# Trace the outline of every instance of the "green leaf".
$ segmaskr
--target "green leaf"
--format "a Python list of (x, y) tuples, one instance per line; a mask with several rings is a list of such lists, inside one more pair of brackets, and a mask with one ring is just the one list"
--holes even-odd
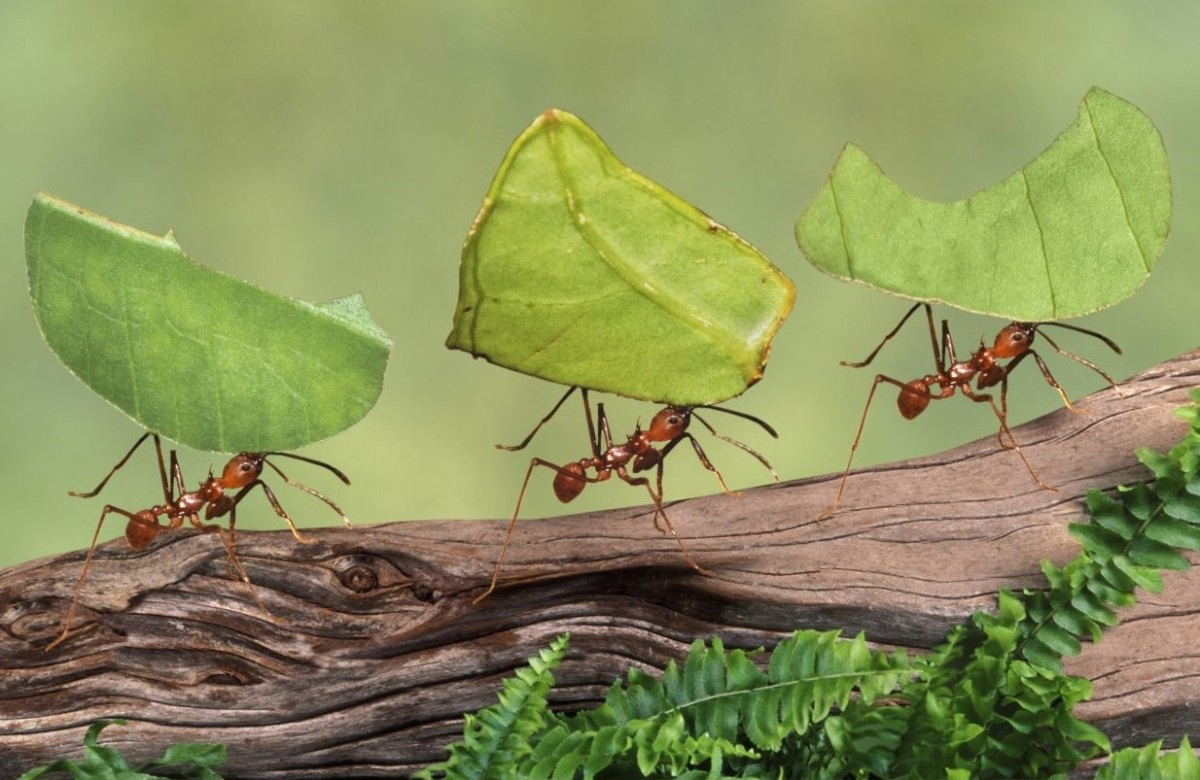
[(1060, 656), (1075, 656), (1082, 650), (1078, 639), (1065, 629), (1054, 622), (1048, 622), (1041, 625), (1035, 635), (1037, 639)]
[(1166, 497), (1163, 503), (1164, 512), (1171, 517), (1189, 523), (1195, 524), (1200, 523), (1200, 497), (1188, 492)]
[(1200, 526), (1170, 517), (1159, 517), (1149, 522), (1143, 531), (1148, 538), (1166, 545), (1191, 550), (1200, 550)]
[(858, 146), (847, 145), (818, 196), (797, 221), (797, 242), (814, 265), (828, 274), (922, 301), (941, 302), (972, 311), (1029, 323), (1081, 316), (1114, 304), (1133, 294), (1147, 278), (1167, 239), (1171, 213), (1171, 188), (1164, 145), (1154, 125), (1136, 106), (1095, 87), (1084, 97), (1077, 120), (1050, 147), (1014, 175), (960, 202), (936, 203), (920, 199), (899, 188)]
[(548, 110), (511, 145), (464, 243), (459, 297), (448, 345), (505, 367), (556, 382), (658, 402), (685, 405), (712, 404), (737, 395), (763, 376), (771, 339), (793, 305), (795, 292), (790, 280), (753, 247), (685, 201), (624, 165), (586, 124), (566, 111)]
[(127, 720), (118, 718), (96, 722), (87, 729), (84, 738), (83, 761), (60, 759), (50, 764), (30, 770), (20, 776), (20, 780), (33, 780), (48, 773), (67, 773), (79, 780), (168, 780), (165, 776), (149, 773), (145, 770), (170, 765), (176, 765), (171, 776), (193, 778), (200, 780), (221, 780), (221, 776), (212, 770), (226, 761), (226, 749), (224, 745), (200, 743), (178, 743), (169, 747), (162, 758), (151, 761), (139, 768), (133, 767), (117, 749), (99, 744), (101, 731), (112, 725), (127, 725)]
[(1187, 570), (1190, 565), (1186, 558), (1170, 546), (1146, 537), (1139, 537), (1132, 542), (1129, 549), (1129, 558), (1135, 564), (1153, 569), (1166, 569), (1182, 571)]
[(89, 387), (140, 424), (191, 448), (223, 452), (290, 450), (336, 434), (361, 419), (377, 401), (392, 341), (373, 323), (359, 294), (320, 306), (279, 296), (191, 261), (170, 233), (161, 238), (114, 222), (46, 194), (38, 194), (29, 210), (26, 223), (26, 251), (33, 308), (45, 339), (64, 364)]

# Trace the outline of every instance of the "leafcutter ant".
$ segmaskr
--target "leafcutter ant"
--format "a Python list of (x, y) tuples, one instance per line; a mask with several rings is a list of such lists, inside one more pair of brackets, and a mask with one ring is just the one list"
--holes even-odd
[[(170, 451), (170, 478), (164, 460), (159, 434), (148, 432), (140, 437), (125, 455), (108, 473), (94, 490), (87, 492), (69, 492), (74, 497), (91, 498), (99, 494), (113, 475), (124, 466), (138, 448), (150, 437), (154, 442), (164, 499), (163, 503), (134, 513), (110, 504), (103, 508), (60, 635), (45, 648), (50, 650), (67, 638), (104, 520), (111, 512), (127, 518), (125, 539), (134, 551), (146, 548), (161, 531), (180, 528), (185, 520), (204, 533), (216, 533), (226, 548), (232, 577), (234, 568), (262, 610), (267, 611), (255, 594), (249, 580), (236, 555), (236, 512), (238, 504), (256, 487), (260, 487), (276, 514), (285, 520), (296, 539), (304, 544), (316, 541), (302, 535), (293, 521), (283, 509), (269, 486), (260, 479), (264, 465), (269, 466), (287, 483), (321, 500), (339, 514), (348, 528), (351, 524), (343, 511), (330, 499), (314, 489), (291, 480), (268, 457), (285, 457), (322, 467), (348, 485), (350, 480), (338, 469), (324, 462), (291, 453), (275, 452), (242, 452), (230, 459), (218, 477), (211, 472), (195, 491), (184, 492), (184, 480), (175, 450)], [(206, 521), (229, 516), (228, 539), (219, 524), (206, 524), (199, 519), (202, 510)]]
[[(540, 466), (554, 471), (553, 489), (559, 501), (566, 503), (576, 498), (588, 484), (608, 481), (614, 474), (629, 485), (645, 487), (655, 508), (654, 523), (661, 533), (660, 518), (676, 541), (689, 565), (701, 574), (712, 574), (695, 561), (668, 517), (662, 502), (664, 460), (681, 441), (689, 441), (700, 463), (715, 475), (724, 493), (733, 495), (720, 472), (711, 462), (698, 441), (687, 430), (692, 419), (697, 420), (714, 436), (732, 444), (752, 455), (768, 469), (777, 482), (778, 476), (767, 460), (748, 445), (720, 434), (695, 411), (699, 409), (718, 411), (754, 422), (773, 437), (779, 436), (768, 423), (748, 414), (716, 406), (667, 406), (656, 413), (645, 431), (639, 425), (623, 444), (614, 442), (603, 403), (597, 403), (594, 420), (587, 389), (572, 387), (559, 400), (551, 410), (518, 445), (495, 445), (501, 449), (516, 451), (524, 449), (576, 390), (580, 390), (588, 428), (592, 455), (561, 466), (537, 457), (530, 461), (489, 587), (473, 602), (478, 604), (494, 591), (520, 511), (527, 487), (534, 469)], [(647, 477), (633, 474), (656, 469), (654, 485)], [(660, 450), (655, 444), (664, 444)]]
[[(1057, 327), (1095, 337), (1120, 355), (1121, 350), (1112, 340), (1096, 332), (1064, 323), (1043, 322), (1039, 323), (1011, 322), (1000, 330), (990, 348), (981, 341), (979, 348), (965, 360), (958, 361), (947, 320), (942, 319), (940, 346), (929, 303), (918, 303), (913, 305), (873, 351), (861, 362), (841, 362), (845, 366), (857, 368), (869, 365), (887, 342), (894, 337), (918, 308), (924, 307), (929, 330), (935, 366), (935, 373), (906, 382), (881, 374), (876, 375), (867, 399), (834, 502), (816, 519), (821, 520), (830, 516), (840, 503), (874, 395), (881, 383), (889, 383), (899, 388), (897, 407), (903, 418), (910, 420), (920, 415), (932, 401), (946, 399), (958, 392), (975, 402), (988, 403), (1000, 423), (997, 438), (1002, 447), (1015, 450), (1038, 487), (1049, 490), (1057, 490), (1042, 482), (1028, 461), (1007, 425), (1007, 394), (1009, 374), (1028, 356), (1033, 356), (1045, 380), (1059, 395), (1068, 410), (1078, 412), (1041, 357), (1032, 347), (1036, 335), (1040, 332), (1048, 344), (1058, 353), (1092, 369), (1111, 385), (1116, 386), (1109, 375), (1090, 361), (1062, 349), (1042, 328)], [(1000, 404), (996, 404), (992, 394), (976, 392), (998, 386), (1000, 390)]]

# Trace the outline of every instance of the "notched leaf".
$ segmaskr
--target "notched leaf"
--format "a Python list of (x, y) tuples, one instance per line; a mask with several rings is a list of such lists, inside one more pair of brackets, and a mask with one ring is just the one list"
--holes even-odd
[(589, 126), (567, 112), (552, 109), (543, 114), (511, 145), (467, 237), (462, 254), (459, 298), (447, 346), (533, 376), (650, 401), (688, 405), (716, 403), (739, 394), (762, 376), (771, 340), (794, 303), (794, 287), (788, 278), (750, 245), (688, 203), (621, 163)]
[(1171, 213), (1171, 187), (1165, 149), (1156, 127), (1136, 106), (1095, 87), (1082, 100), (1077, 120), (1032, 162), (1002, 182), (956, 203), (935, 203), (912, 196), (888, 178), (874, 161), (852, 143), (846, 147), (821, 191), (796, 223), (796, 239), (812, 264), (828, 274), (917, 300), (946, 303), (965, 310), (1033, 323), (1077, 317), (1108, 307), (1132, 295), (1148, 277), (1168, 237)]
[(26, 220), (26, 251), (33, 308), (46, 342), (73, 374), (104, 398), (145, 427), (192, 448), (221, 452), (291, 450), (333, 435), (360, 420), (378, 399), (392, 341), (371, 319), (359, 294), (320, 305), (280, 296), (191, 261), (170, 233), (161, 238), (120, 224), (48, 195), (37, 195)]

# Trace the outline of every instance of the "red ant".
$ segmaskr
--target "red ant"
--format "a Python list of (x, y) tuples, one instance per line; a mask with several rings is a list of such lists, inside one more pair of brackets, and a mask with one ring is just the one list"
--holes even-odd
[[(884, 374), (876, 375), (865, 406), (835, 500), (817, 519), (822, 520), (830, 516), (840, 503), (873, 397), (880, 384), (884, 382), (900, 387), (897, 403), (900, 414), (907, 420), (914, 419), (926, 409), (931, 401), (945, 399), (959, 391), (972, 401), (989, 403), (999, 422), (998, 440), (1002, 446), (1016, 451), (1035, 482), (1043, 489), (1056, 490), (1042, 482), (1033, 469), (1007, 425), (1007, 392), (1009, 374), (1029, 355), (1033, 356), (1046, 382), (1056, 390), (1069, 410), (1078, 413), (1042, 358), (1032, 347), (1036, 334), (1046, 326), (1060, 327), (1097, 338), (1119, 354), (1121, 350), (1112, 340), (1096, 332), (1064, 323), (1041, 323), (1011, 322), (1000, 330), (990, 348), (981, 341), (979, 347), (966, 361), (957, 359), (947, 320), (942, 319), (940, 348), (929, 303), (912, 305), (897, 325), (862, 362), (841, 362), (845, 366), (859, 368), (870, 364), (885, 344), (892, 339), (917, 309), (924, 306), (929, 329), (936, 372), (905, 383)], [(1112, 377), (1086, 359), (1063, 350), (1043, 331), (1043, 337), (1055, 351), (1090, 368), (1115, 387)], [(1000, 385), (1000, 403), (998, 407), (990, 393), (978, 393), (970, 387), (974, 380), (976, 391)], [(1007, 364), (998, 363), (1004, 359), (1011, 359)]]
[[(209, 475), (194, 492), (183, 492), (184, 481), (175, 450), (170, 451), (170, 481), (168, 478), (159, 435), (148, 431), (140, 437), (131, 448), (91, 492), (70, 491), (69, 495), (88, 499), (99, 494), (113, 475), (124, 465), (147, 438), (153, 438), (165, 503), (133, 513), (110, 504), (103, 508), (60, 635), (46, 647), (47, 652), (67, 638), (104, 520), (112, 512), (128, 519), (125, 531), (126, 541), (134, 551), (146, 548), (162, 530), (180, 528), (185, 520), (204, 533), (217, 533), (227, 550), (230, 565), (235, 568), (262, 610), (267, 611), (254, 593), (247, 576), (236, 556), (236, 507), (254, 487), (261, 487), (276, 514), (285, 520), (297, 540), (305, 544), (316, 541), (303, 536), (279, 503), (270, 487), (260, 479), (264, 465), (270, 466), (286, 483), (320, 499), (340, 515), (348, 528), (351, 522), (333, 501), (316, 490), (290, 480), (268, 457), (286, 457), (326, 468), (348, 486), (350, 480), (338, 469), (326, 463), (295, 454), (279, 452), (241, 452), (228, 461), (220, 476)], [(202, 509), (206, 520), (229, 516), (229, 537), (227, 541), (219, 524), (204, 524), (199, 517)], [(226, 492), (239, 487), (238, 492), (232, 496)]]
[[(708, 575), (712, 574), (696, 562), (677, 533), (662, 504), (664, 460), (682, 440), (689, 440), (702, 466), (715, 475), (724, 493), (733, 495), (721, 474), (708, 458), (700, 444), (687, 430), (691, 420), (696, 419), (713, 435), (748, 452), (766, 467), (777, 482), (779, 477), (765, 458), (746, 444), (722, 435), (696, 413), (695, 409), (711, 409), (752, 421), (777, 439), (777, 433), (769, 424), (748, 414), (716, 406), (666, 406), (655, 414), (648, 429), (643, 431), (639, 425), (623, 444), (614, 444), (603, 403), (596, 404), (596, 418), (599, 424), (599, 436), (593, 417), (587, 389), (572, 387), (559, 400), (551, 410), (518, 445), (495, 445), (502, 450), (517, 451), (525, 448), (539, 431), (557, 412), (575, 390), (580, 390), (587, 422), (592, 452), (590, 456), (561, 466), (536, 457), (530, 461), (489, 587), (473, 602), (478, 604), (494, 591), (531, 475), (536, 467), (543, 466), (556, 472), (553, 484), (554, 493), (560, 502), (567, 503), (576, 498), (588, 484), (607, 481), (614, 473), (627, 484), (646, 487), (655, 508), (654, 521), (656, 529), (663, 530), (657, 519), (661, 517), (688, 562), (696, 571)], [(648, 478), (632, 476), (628, 467), (631, 461), (634, 474), (656, 468), (656, 491)], [(666, 443), (662, 449), (656, 449), (654, 444)], [(588, 474), (589, 469), (595, 471), (594, 477)]]

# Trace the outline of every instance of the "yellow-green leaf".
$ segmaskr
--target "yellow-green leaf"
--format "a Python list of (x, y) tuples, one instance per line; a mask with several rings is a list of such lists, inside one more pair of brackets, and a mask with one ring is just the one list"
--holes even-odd
[(558, 382), (652, 401), (685, 405), (712, 404), (735, 396), (762, 377), (771, 339), (794, 304), (794, 285), (756, 249), (694, 207), (621, 163), (588, 125), (566, 111), (550, 110), (541, 115), (512, 145), (495, 178), (464, 244), (460, 274), (460, 294), (448, 345), (514, 370)]
[(187, 446), (217, 452), (289, 450), (331, 436), (360, 420), (378, 399), (392, 342), (372, 321), (359, 294), (319, 305), (284, 297), (192, 262), (171, 235), (159, 237), (114, 222), (46, 194), (36, 196), (26, 220), (26, 251), (33, 308), (45, 340), (71, 372), (92, 389), (143, 426)]
[(1164, 142), (1149, 118), (1134, 105), (1095, 87), (1083, 98), (1076, 121), (1033, 161), (1005, 180), (960, 202), (936, 203), (920, 199), (899, 188), (859, 147), (847, 145), (818, 196), (797, 221), (797, 241), (812, 263), (826, 273), (917, 300), (937, 302), (1017, 321), (1036, 322), (1078, 317), (1112, 305), (1132, 295), (1148, 277), (1167, 239), (1171, 214), (1171, 188)]

